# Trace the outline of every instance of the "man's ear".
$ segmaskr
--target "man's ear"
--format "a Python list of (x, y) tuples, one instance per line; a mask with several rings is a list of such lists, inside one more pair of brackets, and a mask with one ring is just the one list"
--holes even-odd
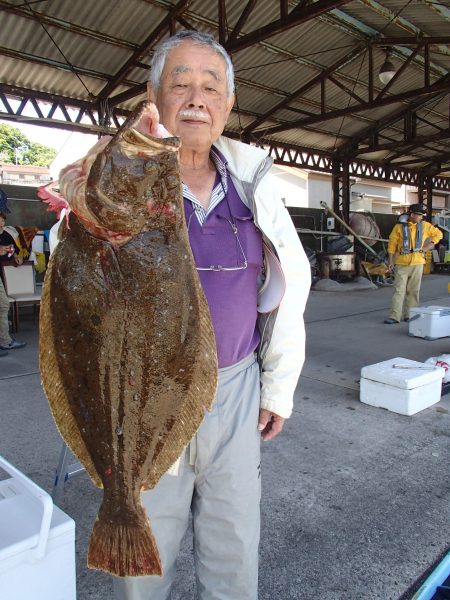
[(147, 81), (147, 98), (149, 102), (151, 102), (155, 103), (156, 99), (156, 98), (151, 81), (149, 81), (151, 80)]
[(226, 118), (228, 119), (229, 116), (233, 107), (235, 100), (235, 95), (231, 95), (227, 100), (227, 114)]

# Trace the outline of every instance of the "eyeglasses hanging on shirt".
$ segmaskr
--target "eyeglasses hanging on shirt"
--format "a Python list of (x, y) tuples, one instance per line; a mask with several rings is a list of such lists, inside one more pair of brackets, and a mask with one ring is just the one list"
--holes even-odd
[[(238, 266), (228, 267), (219, 264), (206, 267), (195, 266), (198, 271), (212, 271), (216, 272), (229, 271), (238, 271), (247, 269), (248, 263), (243, 247), (238, 234), (238, 230), (227, 199), (225, 195), (225, 199), (231, 219), (218, 215), (219, 217), (228, 223), (232, 232), (235, 237), (236, 244), (240, 254), (237, 258), (237, 264), (242, 263)], [(190, 229), (191, 220), (195, 213), (195, 209), (192, 207), (192, 212), (189, 217), (187, 225), (188, 234)]]

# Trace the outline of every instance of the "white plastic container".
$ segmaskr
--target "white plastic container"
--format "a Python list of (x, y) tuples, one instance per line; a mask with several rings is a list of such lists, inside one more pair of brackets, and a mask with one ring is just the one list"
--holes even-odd
[(0, 481), (0, 599), (5, 600), (76, 600), (75, 555), (75, 523), (70, 517), (53, 504), (51, 497), (7, 461), (0, 456), (0, 467), (13, 477)]
[(436, 306), (420, 307), (410, 308), (409, 335), (423, 338), (427, 340), (433, 340), (444, 337), (450, 336), (450, 307)]
[(383, 408), (401, 414), (409, 416), (427, 408), (440, 401), (442, 388), (442, 380), (446, 371), (441, 367), (398, 357), (361, 368), (360, 391), (360, 401), (373, 406)]

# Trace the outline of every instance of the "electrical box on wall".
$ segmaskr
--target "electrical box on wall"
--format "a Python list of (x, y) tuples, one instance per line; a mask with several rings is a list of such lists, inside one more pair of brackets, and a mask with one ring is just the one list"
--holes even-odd
[(335, 227), (335, 219), (332, 217), (328, 217), (327, 220), (327, 229), (329, 230), (333, 230)]

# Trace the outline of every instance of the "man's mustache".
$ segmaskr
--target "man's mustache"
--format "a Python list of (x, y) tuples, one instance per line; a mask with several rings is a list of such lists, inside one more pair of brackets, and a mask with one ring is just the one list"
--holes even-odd
[(202, 111), (189, 109), (184, 109), (186, 110), (183, 110), (178, 113), (178, 117), (181, 119), (192, 119), (196, 120), (209, 121), (209, 114)]

